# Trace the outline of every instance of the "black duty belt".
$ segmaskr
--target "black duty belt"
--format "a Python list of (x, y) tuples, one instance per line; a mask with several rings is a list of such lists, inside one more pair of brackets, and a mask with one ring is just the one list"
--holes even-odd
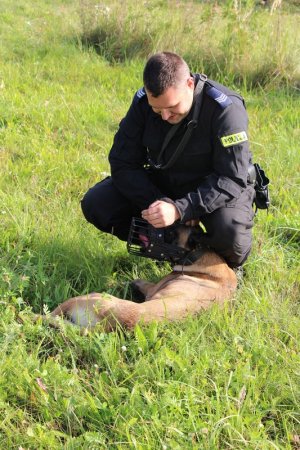
[(269, 190), (268, 186), (270, 181), (266, 175), (264, 171), (259, 165), (260, 164), (254, 163), (256, 164), (250, 164), (248, 170), (248, 176), (247, 180), (249, 184), (250, 184), (254, 187), (256, 194), (254, 202), (256, 209), (268, 209), (270, 204), (270, 199)]

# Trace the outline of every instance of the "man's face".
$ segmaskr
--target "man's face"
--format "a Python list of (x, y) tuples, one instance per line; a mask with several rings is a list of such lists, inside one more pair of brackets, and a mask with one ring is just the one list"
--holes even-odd
[(194, 81), (191, 76), (189, 79), (181, 83), (177, 86), (172, 86), (169, 88), (162, 94), (158, 97), (153, 97), (150, 92), (146, 90), (149, 105), (151, 106), (154, 112), (160, 115), (162, 119), (173, 125), (182, 121), (188, 114), (192, 106), (194, 89)]

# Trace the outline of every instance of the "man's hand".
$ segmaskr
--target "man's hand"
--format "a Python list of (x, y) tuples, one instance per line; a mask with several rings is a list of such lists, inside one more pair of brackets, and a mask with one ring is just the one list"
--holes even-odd
[(148, 209), (142, 211), (142, 218), (144, 219), (154, 227), (157, 228), (162, 228), (173, 224), (176, 220), (180, 218), (180, 215), (178, 210), (174, 204), (166, 202), (161, 200), (157, 200), (148, 207)]

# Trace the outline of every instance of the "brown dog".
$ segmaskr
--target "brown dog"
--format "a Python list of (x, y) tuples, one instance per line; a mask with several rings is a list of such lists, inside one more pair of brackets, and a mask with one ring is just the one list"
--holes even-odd
[[(198, 313), (202, 310), (207, 309), (215, 302), (221, 304), (232, 296), (237, 286), (236, 274), (228, 266), (224, 260), (214, 252), (205, 249), (193, 264), (188, 266), (176, 265), (173, 271), (156, 284), (141, 280), (136, 280), (132, 283), (145, 297), (145, 303), (138, 303), (118, 298), (108, 294), (93, 293), (69, 299), (60, 305), (51, 313), (51, 317), (63, 316), (67, 321), (82, 327), (94, 327), (99, 321), (104, 321), (106, 330), (111, 331), (119, 324), (127, 328), (132, 328), (140, 321), (148, 323), (154, 320), (159, 321), (167, 320), (172, 321), (181, 320), (188, 315)], [(179, 234), (176, 238), (177, 245), (190, 250), (188, 243), (191, 228), (182, 226), (177, 229)]]

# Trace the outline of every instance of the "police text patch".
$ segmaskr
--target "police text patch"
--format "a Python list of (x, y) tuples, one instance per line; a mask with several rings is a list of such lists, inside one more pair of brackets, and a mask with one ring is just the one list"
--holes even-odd
[(247, 135), (245, 131), (244, 131), (230, 135), (221, 137), (220, 139), (223, 146), (224, 147), (229, 147), (247, 141), (248, 139)]

